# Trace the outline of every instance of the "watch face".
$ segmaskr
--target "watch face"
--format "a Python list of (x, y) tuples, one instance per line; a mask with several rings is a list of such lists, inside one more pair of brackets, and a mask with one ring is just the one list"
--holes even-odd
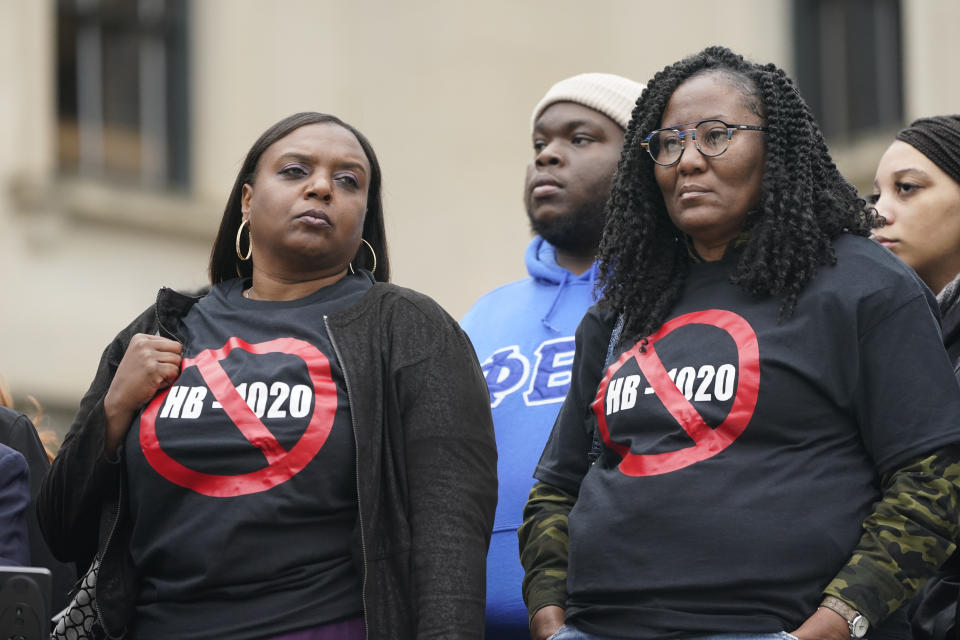
[(855, 638), (863, 638), (867, 633), (869, 626), (868, 620), (863, 615), (857, 615), (850, 624), (851, 635)]

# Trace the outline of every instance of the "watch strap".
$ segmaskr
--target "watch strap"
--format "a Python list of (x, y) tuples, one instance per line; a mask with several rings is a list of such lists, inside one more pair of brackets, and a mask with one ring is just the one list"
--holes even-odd
[(851, 638), (858, 639), (863, 638), (866, 634), (869, 628), (869, 623), (865, 617), (858, 611), (843, 601), (833, 596), (826, 596), (820, 606), (831, 610), (838, 614), (846, 620)]
[(822, 601), (820, 606), (827, 608), (841, 615), (848, 623), (852, 623), (857, 616), (860, 615), (858, 611), (841, 600), (833, 596), (826, 596)]

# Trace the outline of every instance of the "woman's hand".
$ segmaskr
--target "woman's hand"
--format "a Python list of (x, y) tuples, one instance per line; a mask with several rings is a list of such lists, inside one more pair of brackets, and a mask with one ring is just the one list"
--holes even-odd
[(851, 636), (848, 623), (839, 613), (824, 607), (819, 607), (800, 627), (790, 633), (801, 640), (850, 640)]
[(105, 441), (105, 453), (112, 458), (130, 426), (136, 414), (159, 390), (168, 386), (176, 379), (180, 372), (182, 346), (179, 342), (158, 336), (137, 333), (130, 341), (104, 399), (104, 410), (107, 422)]
[(564, 622), (564, 609), (555, 605), (549, 605), (543, 607), (536, 612), (533, 617), (530, 624), (530, 632), (532, 640), (545, 640), (557, 632)]

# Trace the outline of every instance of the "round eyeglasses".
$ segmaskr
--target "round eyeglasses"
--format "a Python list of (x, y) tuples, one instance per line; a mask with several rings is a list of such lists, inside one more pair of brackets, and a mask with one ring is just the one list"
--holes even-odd
[[(729, 124), (717, 119), (695, 122), (682, 123), (671, 127), (654, 130), (640, 143), (648, 152), (655, 163), (662, 166), (671, 166), (679, 161), (685, 148), (685, 140), (688, 135), (692, 138), (697, 148), (704, 156), (712, 157), (721, 156), (727, 149), (735, 131), (767, 131), (766, 127), (754, 125)], [(678, 128), (694, 124), (694, 128), (686, 129)]]

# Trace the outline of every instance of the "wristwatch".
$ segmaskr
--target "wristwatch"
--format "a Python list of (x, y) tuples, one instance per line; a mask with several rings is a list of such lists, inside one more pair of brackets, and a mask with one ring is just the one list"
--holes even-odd
[(869, 628), (869, 621), (856, 610), (838, 598), (831, 596), (826, 596), (820, 606), (827, 608), (835, 612), (844, 618), (847, 622), (851, 638), (856, 639), (860, 639), (865, 637)]

